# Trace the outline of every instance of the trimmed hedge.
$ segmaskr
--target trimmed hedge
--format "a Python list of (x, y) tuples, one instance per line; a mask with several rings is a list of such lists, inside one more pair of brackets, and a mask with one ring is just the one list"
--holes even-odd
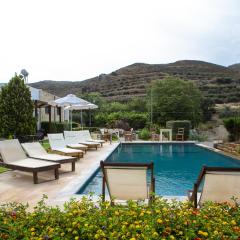
[(72, 200), (64, 205), (64, 209), (48, 206), (42, 201), (35, 207), (33, 211), (29, 212), (23, 204), (12, 203), (0, 206), (0, 239), (19, 239), (58, 240), (62, 239), (67, 240), (74, 240), (85, 239), (83, 240), (106, 239), (140, 240), (175, 239), (193, 239), (197, 240), (210, 239), (239, 239), (240, 233), (240, 210), (239, 206), (230, 206), (226, 204), (219, 204), (207, 203), (199, 209), (194, 209), (189, 202), (168, 201), (157, 197), (153, 204), (149, 205), (129, 201), (127, 206), (113, 206), (108, 202), (95, 202), (89, 198), (84, 197), (81, 201)]
[(191, 122), (187, 120), (178, 120), (174, 121), (167, 121), (166, 124), (166, 128), (168, 128), (172, 129), (173, 140), (177, 139), (176, 138), (176, 135), (178, 131), (178, 128), (184, 128), (184, 138), (186, 141), (189, 137), (189, 133), (191, 128)]
[[(41, 129), (43, 129), (45, 134), (50, 133), (61, 133), (65, 130), (70, 130), (70, 123), (66, 122), (51, 122), (51, 123), (44, 121), (45, 122), (41, 122)], [(73, 122), (72, 124), (72, 128), (76, 128), (80, 125), (77, 123)]]
[(240, 118), (238, 117), (229, 117), (231, 118), (227, 118), (223, 120), (225, 128), (226, 128), (229, 133), (229, 140), (232, 141), (238, 141), (240, 138)]

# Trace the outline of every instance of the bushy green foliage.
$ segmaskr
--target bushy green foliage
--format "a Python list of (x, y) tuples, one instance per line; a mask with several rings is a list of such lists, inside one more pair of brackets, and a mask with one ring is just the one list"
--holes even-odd
[(96, 114), (95, 119), (95, 124), (98, 126), (103, 126), (107, 125), (111, 127), (115, 127), (115, 123), (120, 120), (121, 120), (128, 123), (130, 127), (132, 127), (135, 129), (143, 128), (146, 124), (148, 120), (148, 115), (147, 113), (129, 112), (125, 112), (117, 111), (119, 112), (105, 113), (103, 112)]
[(166, 121), (173, 120), (182, 120), (186, 119), (191, 121), (194, 126), (199, 123), (202, 117), (202, 112), (201, 105), (202, 97), (201, 93), (194, 83), (190, 81), (186, 81), (173, 77), (168, 77), (162, 80), (156, 80), (148, 90), (148, 105), (150, 110), (152, 104), (153, 114), (153, 122), (160, 124), (165, 124)]
[(240, 138), (240, 117), (235, 117), (237, 118), (231, 117), (229, 118), (227, 118), (223, 120), (225, 128), (226, 128), (229, 133), (229, 140), (232, 141), (238, 141)]
[(151, 137), (150, 131), (146, 128), (143, 128), (140, 132), (138, 136), (140, 139), (147, 140)]
[(0, 135), (5, 137), (9, 137), (27, 135), (34, 134), (36, 130), (36, 123), (33, 114), (34, 107), (33, 103), (31, 99), (31, 94), (29, 88), (25, 84), (23, 79), (19, 76), (15, 75), (9, 82), (9, 83), (2, 87), (0, 94)]
[(65, 204), (63, 211), (59, 208), (46, 206), (42, 200), (31, 212), (27, 211), (26, 206), (20, 204), (14, 203), (1, 206), (0, 211), (0, 239), (26, 239), (58, 240), (62, 239), (67, 240), (77, 240), (82, 239), (87, 240), (100, 239), (98, 240), (111, 239), (141, 240), (176, 239), (193, 239), (197, 240), (212, 239), (238, 239), (240, 232), (240, 207), (232, 207), (226, 204), (219, 204), (207, 203), (199, 209), (194, 209), (189, 202), (185, 202), (169, 201), (158, 198), (153, 204), (149, 205), (129, 201), (127, 206), (111, 206), (109, 202), (95, 202), (85, 197), (80, 201), (72, 200)]
[(178, 120), (176, 121), (170, 121), (166, 122), (166, 128), (168, 128), (172, 129), (173, 140), (174, 138), (175, 140), (176, 136), (177, 132), (178, 132), (178, 128), (184, 128), (184, 138), (186, 141), (189, 137), (189, 133), (191, 128), (191, 122), (187, 120)]

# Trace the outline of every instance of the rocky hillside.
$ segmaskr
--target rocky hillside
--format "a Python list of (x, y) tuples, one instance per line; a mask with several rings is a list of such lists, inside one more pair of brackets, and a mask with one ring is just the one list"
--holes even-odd
[(239, 68), (233, 67), (234, 65), (226, 67), (202, 61), (185, 60), (167, 64), (151, 64), (137, 63), (124, 67), (109, 74), (102, 74), (96, 77), (82, 81), (73, 82), (65, 81), (43, 81), (31, 84), (31, 86), (48, 91), (59, 96), (63, 96), (69, 93), (79, 94), (89, 92), (100, 92), (107, 100), (116, 100), (125, 101), (129, 98), (143, 96), (146, 94), (146, 89), (152, 80), (161, 79), (167, 75), (171, 75), (196, 82), (203, 94), (213, 99), (216, 103), (231, 102), (235, 102), (240, 101), (240, 73)]

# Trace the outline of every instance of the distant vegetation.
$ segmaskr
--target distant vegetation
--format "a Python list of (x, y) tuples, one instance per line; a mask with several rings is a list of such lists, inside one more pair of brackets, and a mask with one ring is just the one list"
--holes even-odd
[(94, 92), (99, 92), (107, 101), (120, 101), (125, 102), (133, 98), (146, 96), (146, 93), (150, 83), (157, 79), (162, 79), (168, 76), (172, 76), (186, 80), (190, 80), (196, 83), (203, 95), (205, 97), (209, 98), (212, 102), (217, 103), (236, 102), (240, 101), (240, 66), (237, 64), (227, 67), (200, 61), (184, 60), (186, 61), (178, 61), (174, 63), (166, 64), (149, 64), (137, 63), (120, 69), (109, 74), (102, 74), (96, 77), (84, 81), (72, 82), (64, 81), (66, 82), (44, 81), (31, 84), (31, 86), (45, 90), (58, 96), (64, 96), (69, 93), (80, 94), (84, 94)]
[[(99, 109), (84, 112), (83, 115), (85, 125), (89, 126), (91, 121), (91, 127), (100, 126), (105, 126), (111, 128), (121, 128), (127, 130), (131, 128), (138, 129), (146, 128), (150, 129), (161, 126), (165, 126), (167, 120), (190, 120), (193, 127), (200, 122), (205, 120), (211, 118), (212, 110), (210, 102), (204, 98), (196, 85), (190, 81), (184, 81), (175, 77), (168, 77), (162, 80), (156, 80), (149, 88), (147, 97), (136, 97), (126, 102), (118, 102), (114, 101), (110, 102), (106, 101), (99, 93), (92, 93), (81, 95), (79, 96), (98, 105)], [(73, 120), (77, 122), (81, 122), (81, 115), (79, 111), (75, 111), (73, 114)], [(206, 108), (204, 103), (208, 103), (208, 107)], [(144, 131), (143, 136), (147, 135)]]

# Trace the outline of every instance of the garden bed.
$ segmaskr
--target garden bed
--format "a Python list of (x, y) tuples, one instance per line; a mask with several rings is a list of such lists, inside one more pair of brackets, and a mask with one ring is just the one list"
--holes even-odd
[(33, 212), (28, 212), (26, 206), (16, 203), (5, 205), (0, 207), (0, 239), (76, 239), (129, 239), (133, 240), (140, 239), (231, 239), (237, 239), (240, 235), (240, 208), (237, 206), (230, 206), (226, 204), (217, 204), (209, 203), (200, 209), (194, 209), (189, 202), (168, 201), (159, 198), (150, 206), (134, 202), (129, 202), (127, 206), (111, 206), (109, 202), (95, 202), (90, 199), (84, 198), (78, 202), (73, 200), (65, 204), (63, 211), (56, 207), (49, 207), (42, 201), (36, 206)]

